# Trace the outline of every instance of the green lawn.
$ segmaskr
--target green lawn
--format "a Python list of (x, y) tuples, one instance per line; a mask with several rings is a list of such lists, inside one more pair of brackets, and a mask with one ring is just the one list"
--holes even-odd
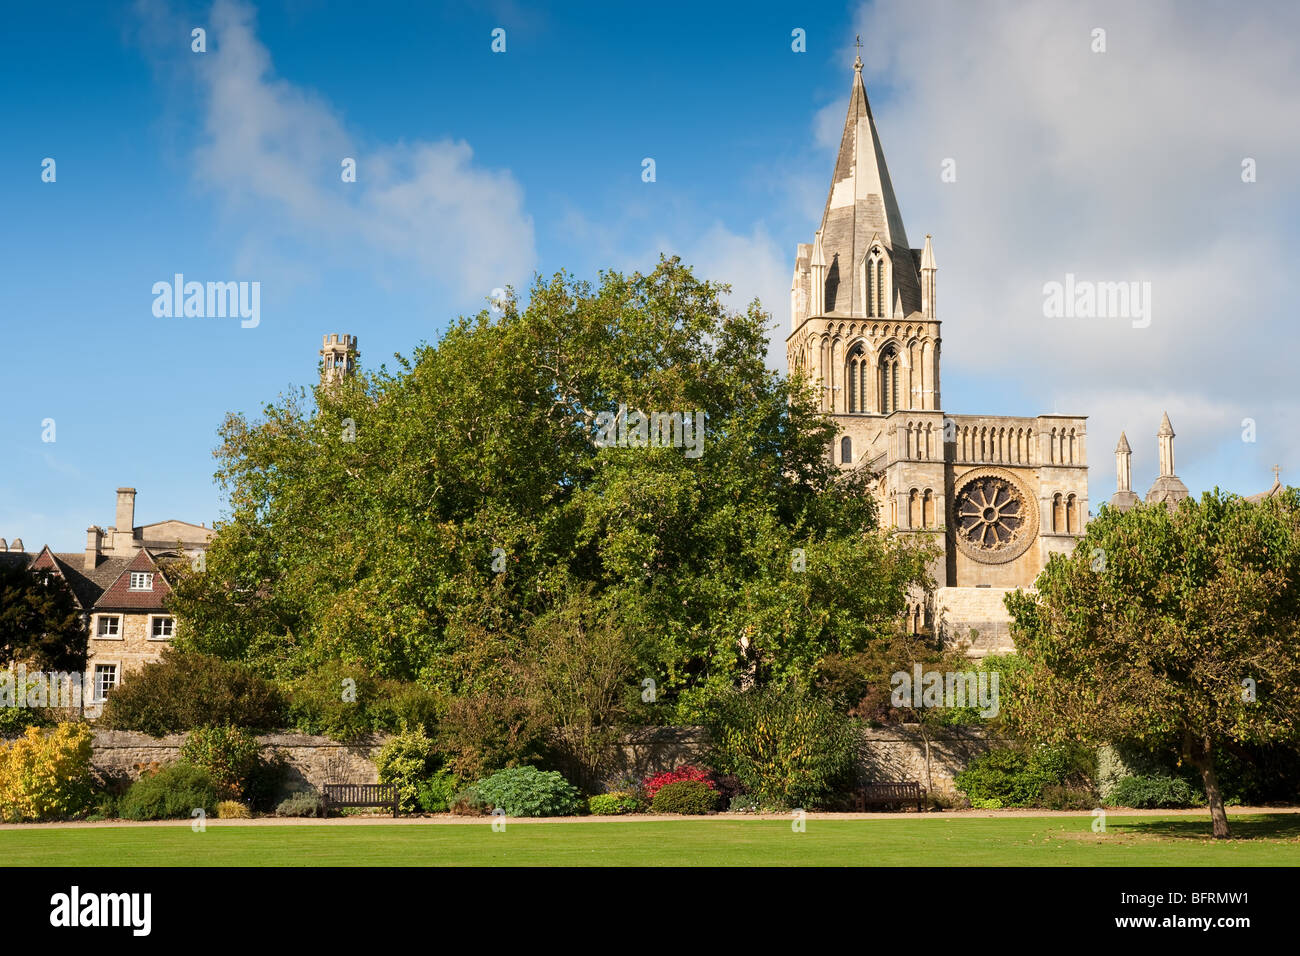
[(1106, 834), (1091, 833), (1091, 817), (927, 818), (883, 818), (876, 820), (808, 820), (806, 832), (796, 833), (784, 821), (687, 819), (670, 822), (509, 823), (504, 832), (492, 832), (490, 825), (427, 825), (210, 827), (198, 834), (188, 827), (0, 830), (0, 866), (190, 865), (285, 866), (340, 865), (967, 865), (1200, 866), (1300, 865), (1300, 814), (1258, 815), (1232, 818), (1234, 840), (1218, 842), (1208, 839), (1209, 818), (1109, 816)]

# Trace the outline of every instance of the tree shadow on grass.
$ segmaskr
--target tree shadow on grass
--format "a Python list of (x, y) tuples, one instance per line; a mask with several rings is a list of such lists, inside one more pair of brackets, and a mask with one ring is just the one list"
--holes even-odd
[[(1125, 835), (1198, 840), (1209, 839), (1212, 835), (1211, 822), (1208, 809), (1204, 817), (1182, 817), (1174, 819), (1131, 818), (1123, 819), (1110, 818), (1106, 827), (1111, 832)], [(1235, 818), (1229, 813), (1230, 839), (1300, 840), (1300, 814), (1254, 814), (1245, 818)]]

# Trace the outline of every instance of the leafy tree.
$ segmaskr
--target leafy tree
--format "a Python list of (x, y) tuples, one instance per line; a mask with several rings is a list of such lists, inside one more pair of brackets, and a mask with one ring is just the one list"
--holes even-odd
[(32, 570), (6, 562), (0, 564), (0, 661), (24, 661), (34, 668), (55, 671), (79, 671), (84, 669), (87, 649), (87, 634), (84, 620), (72, 592), (62, 577), (52, 571)]
[[(484, 694), (524, 695), (523, 684), (492, 661), (526, 662), (529, 629), (582, 592), (618, 619), (636, 656), (635, 677), (655, 679), (659, 702), (689, 720), (710, 696), (743, 681), (809, 681), (823, 655), (855, 652), (893, 630), (907, 584), (924, 580), (927, 551), (880, 531), (863, 478), (842, 475), (826, 452), (834, 430), (801, 382), (781, 380), (764, 365), (769, 316), (755, 303), (739, 314), (722, 305), (725, 286), (701, 281), (676, 259), (665, 259), (649, 274), (602, 273), (598, 288), (561, 273), (534, 286), (526, 308), (511, 297), (498, 317), (486, 312), (456, 321), (436, 344), (421, 346), (392, 373), (383, 368), (314, 392), (284, 397), (254, 422), (232, 414), (222, 427), (218, 475), (232, 507), (206, 554), (206, 570), (179, 572), (172, 607), (184, 623), (181, 642), (203, 652), (246, 661), (268, 677), (292, 679), (335, 660), (363, 667), (380, 677), (409, 679), (480, 705), (448, 704), (448, 721), (468, 727), (474, 714), (524, 740), (524, 710), (496, 714)], [(704, 413), (705, 443), (698, 459), (672, 447), (596, 447), (597, 414), (622, 406), (641, 411)]]
[(1071, 556), (1054, 555), (1037, 581), (1037, 594), (1019, 591), (1007, 596), (1017, 644), (1027, 668), (1004, 712), (1013, 728), (1031, 737), (1051, 740), (1179, 742), (1183, 758), (1200, 772), (1217, 838), (1230, 834), (1215, 759), (1225, 748), (1296, 740), (1300, 722), (1300, 495), (1294, 488), (1255, 505), (1217, 490), (1172, 511), (1162, 506), (1139, 506), (1125, 513), (1104, 507)]

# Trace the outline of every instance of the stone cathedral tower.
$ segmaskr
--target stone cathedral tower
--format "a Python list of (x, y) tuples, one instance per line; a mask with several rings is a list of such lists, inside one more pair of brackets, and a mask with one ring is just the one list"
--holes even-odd
[(863, 470), (872, 476), (884, 525), (932, 539), (944, 552), (931, 570), (939, 587), (931, 601), (917, 594), (909, 610), (909, 625), (917, 632), (933, 630), (948, 641), (969, 641), (972, 655), (1011, 647), (1003, 596), (1012, 589), (1030, 586), (1052, 552), (1071, 552), (1088, 517), (1086, 417), (1066, 415), (1023, 417), (955, 414), (943, 411), (940, 382), (941, 333), (936, 300), (937, 265), (930, 235), (919, 249), (910, 248), (857, 59), (850, 101), (821, 223), (812, 243), (798, 244), (791, 293), (792, 327), (786, 343), (789, 370), (806, 377), (840, 430), (828, 453), (841, 468)]

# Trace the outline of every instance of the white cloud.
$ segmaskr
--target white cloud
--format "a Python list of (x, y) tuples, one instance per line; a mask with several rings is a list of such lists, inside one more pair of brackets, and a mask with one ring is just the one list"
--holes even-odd
[[(494, 287), (526, 281), (536, 260), (533, 223), (525, 210), (523, 189), (509, 171), (485, 169), (475, 163), (471, 147), (463, 141), (370, 144), (353, 135), (335, 110), (318, 95), (276, 76), (269, 51), (256, 36), (252, 8), (232, 0), (217, 0), (211, 10), (208, 53), (197, 62), (204, 96), (204, 141), (194, 154), (200, 180), (222, 194), (248, 223), (249, 232), (272, 231), (309, 243), (324, 242), (384, 261), (403, 261), (468, 298), (484, 298)], [(340, 176), (345, 156), (357, 161), (357, 183), (343, 183)]]

